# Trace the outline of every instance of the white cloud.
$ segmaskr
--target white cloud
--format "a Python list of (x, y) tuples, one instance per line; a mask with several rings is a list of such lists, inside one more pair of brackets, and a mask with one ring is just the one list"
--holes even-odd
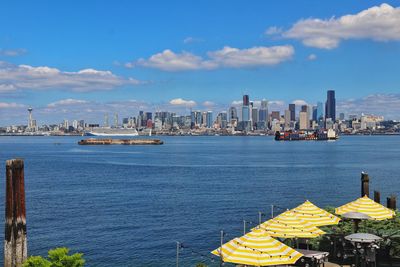
[(126, 85), (137, 85), (142, 82), (132, 78), (124, 78), (116, 75), (109, 71), (103, 71), (92, 69), (85, 69), (75, 72), (70, 72), (62, 71), (58, 69), (45, 66), (34, 67), (29, 65), (16, 65), (2, 61), (0, 61), (0, 92), (7, 92), (25, 89), (38, 90), (61, 89), (83, 92), (88, 91), (109, 90)]
[(21, 49), (0, 49), (0, 56), (11, 57), (19, 56), (24, 54), (28, 51), (25, 49), (19, 48)]
[(70, 99), (64, 99), (51, 103), (47, 105), (49, 107), (64, 106), (70, 105), (85, 104), (89, 102), (85, 100), (74, 99), (68, 98)]
[(283, 46), (263, 47), (254, 47), (247, 49), (240, 49), (227, 46), (220, 50), (207, 52), (208, 58), (206, 59), (188, 52), (176, 53), (168, 49), (154, 55), (147, 59), (142, 58), (134, 62), (129, 62), (124, 65), (130, 68), (136, 66), (140, 66), (160, 69), (166, 71), (173, 71), (196, 70), (204, 69), (207, 70), (225, 67), (232, 68), (250, 67), (269, 66), (278, 64), (291, 59), (294, 54), (294, 48), (288, 44)]
[(282, 31), (282, 28), (279, 28), (275, 26), (271, 26), (273, 27), (269, 27), (265, 32), (265, 34), (270, 35), (274, 35), (282, 33), (283, 29)]
[(210, 64), (202, 59), (201, 57), (195, 55), (188, 52), (176, 53), (166, 48), (163, 52), (153, 55), (148, 59), (139, 59), (136, 63), (136, 65), (141, 66), (159, 69), (166, 71), (196, 70), (201, 69), (209, 69), (214, 68), (214, 65)]
[(238, 68), (243, 67), (250, 67), (271, 65), (275, 65), (288, 60), (292, 57), (294, 53), (294, 47), (287, 45), (285, 46), (261, 47), (255, 47), (247, 49), (242, 49), (232, 48), (227, 46), (220, 50), (208, 53), (209, 57), (219, 66)]
[(304, 105), (308, 105), (308, 103), (304, 100), (299, 99), (297, 100), (292, 101), (292, 104), (294, 104), (298, 106)]
[(306, 58), (310, 61), (313, 61), (317, 59), (317, 56), (315, 54), (311, 54)]
[(205, 101), (201, 104), (205, 107), (211, 107), (215, 106), (215, 103), (211, 101)]
[(400, 8), (395, 8), (387, 4), (382, 4), (379, 6), (375, 6), (353, 15), (345, 15), (338, 18), (333, 17), (329, 19), (316, 19), (312, 18), (301, 20), (296, 23), (287, 31), (283, 33), (283, 37), (301, 40), (304, 45), (324, 49), (332, 49), (338, 46), (342, 40), (355, 39), (369, 39), (377, 41), (383, 41), (400, 40)]
[(365, 113), (369, 114), (382, 115), (389, 119), (400, 119), (400, 94), (373, 94), (362, 98), (345, 100), (338, 101), (337, 106), (337, 112), (343, 112), (347, 114), (358, 114)]
[(181, 98), (175, 98), (177, 99), (172, 99), (169, 103), (172, 105), (184, 106), (191, 107), (196, 106), (196, 102), (192, 100), (185, 100)]
[(0, 107), (1, 109), (14, 108), (22, 108), (26, 107), (25, 105), (12, 102), (13, 103), (1, 102), (0, 103)]

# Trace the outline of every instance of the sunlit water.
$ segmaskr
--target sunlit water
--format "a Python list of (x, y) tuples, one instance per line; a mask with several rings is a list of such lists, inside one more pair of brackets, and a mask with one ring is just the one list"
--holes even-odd
[[(369, 172), (371, 179), (371, 190), (380, 190), (382, 199), (392, 193), (397, 193), (400, 187), (399, 171), (400, 155), (400, 137), (361, 136), (357, 137), (343, 137), (337, 142), (275, 142), (272, 137), (161, 137), (165, 144), (160, 146), (78, 146), (76, 137), (0, 137), (0, 171), (5, 174), (5, 160), (16, 157), (24, 158), (25, 165), (28, 237), (29, 255), (46, 255), (47, 249), (65, 245), (75, 251), (83, 252), (88, 266), (171, 266), (175, 265), (176, 241), (180, 241), (206, 257), (191, 253), (189, 248), (181, 251), (181, 266), (191, 266), (202, 261), (210, 265), (210, 251), (218, 247), (220, 230), (227, 232), (227, 240), (242, 234), (242, 220), (257, 221), (258, 211), (262, 211), (269, 216), (271, 203), (287, 209), (293, 207), (308, 199), (320, 206), (341, 205), (360, 196), (360, 171)], [(1, 185), (0, 198), (5, 200), (4, 176)], [(4, 202), (0, 201), (1, 217), (4, 218)]]

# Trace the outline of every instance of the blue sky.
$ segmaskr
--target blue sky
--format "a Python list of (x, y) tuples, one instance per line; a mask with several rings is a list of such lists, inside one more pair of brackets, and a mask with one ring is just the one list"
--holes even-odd
[(272, 101), (271, 108), (282, 109), (289, 103), (305, 101), (310, 104), (325, 100), (327, 88), (337, 90), (338, 110), (348, 113), (377, 113), (400, 120), (400, 78), (398, 74), (400, 54), (400, 14), (399, 1), (245, 1), (99, 1), (2, 1), (0, 7), (0, 125), (26, 122), (26, 106), (34, 107), (37, 118), (43, 122), (57, 122), (65, 118), (101, 119), (104, 112), (120, 111), (122, 116), (135, 115), (138, 109), (168, 109), (184, 112), (190, 108), (220, 110), (225, 109), (234, 101), (239, 100), (244, 92), (257, 100), (266, 98)]

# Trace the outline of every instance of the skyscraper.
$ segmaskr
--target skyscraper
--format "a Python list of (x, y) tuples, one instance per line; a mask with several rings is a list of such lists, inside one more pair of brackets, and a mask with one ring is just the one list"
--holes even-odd
[(258, 123), (261, 128), (265, 128), (268, 124), (268, 101), (265, 99), (264, 98), (261, 102), (261, 106), (259, 112), (259, 119), (258, 117), (259, 122), (260, 123)]
[(242, 121), (248, 122), (249, 120), (250, 122), (250, 114), (249, 99), (249, 95), (243, 95), (243, 99), (242, 114)]
[(325, 106), (325, 119), (326, 119), (330, 118), (334, 123), (336, 120), (336, 108), (335, 91), (333, 90), (328, 90), (327, 93), (327, 100)]
[(249, 106), (249, 95), (243, 95), (243, 106)]
[(229, 110), (229, 122), (233, 122), (231, 121), (236, 120), (237, 122), (238, 118), (237, 111), (236, 107), (230, 107)]
[(207, 113), (206, 120), (206, 127), (208, 128), (212, 128), (213, 122), (213, 115), (212, 111), (208, 111)]
[(33, 124), (32, 111), (33, 111), (32, 107), (29, 107), (28, 110), (29, 114), (28, 123), (28, 129), (32, 131), (33, 129)]
[(323, 120), (324, 115), (323, 108), (323, 103), (321, 102), (317, 102), (317, 120), (315, 121)]
[(296, 121), (295, 112), (295, 108), (296, 110), (295, 104), (289, 104), (290, 117), (290, 121)]

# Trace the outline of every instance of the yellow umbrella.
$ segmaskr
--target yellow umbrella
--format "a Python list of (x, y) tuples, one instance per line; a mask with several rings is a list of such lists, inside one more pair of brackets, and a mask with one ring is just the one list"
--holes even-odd
[(334, 215), (318, 207), (309, 201), (308, 200), (304, 202), (304, 203), (293, 209), (291, 211), (295, 213), (296, 217), (297, 217), (305, 221), (310, 223), (315, 226), (336, 225), (339, 223), (340, 219)]
[(222, 245), (222, 254), (221, 251), (221, 247), (211, 252), (213, 254), (222, 257), (222, 261), (238, 264), (257, 266), (263, 266), (280, 265), (293, 264), (304, 255), (266, 234), (266, 232), (260, 229), (257, 229), (241, 237), (232, 240)]
[(288, 210), (274, 218), (271, 219), (261, 224), (252, 230), (259, 228), (263, 229), (270, 235), (274, 237), (289, 238), (314, 238), (326, 233), (310, 223), (298, 218), (294, 212)]
[(389, 219), (395, 216), (395, 212), (374, 201), (365, 195), (364, 197), (358, 199), (335, 209), (335, 213), (339, 215), (349, 212), (358, 212), (363, 213), (368, 215), (372, 218), (376, 220), (382, 220)]

